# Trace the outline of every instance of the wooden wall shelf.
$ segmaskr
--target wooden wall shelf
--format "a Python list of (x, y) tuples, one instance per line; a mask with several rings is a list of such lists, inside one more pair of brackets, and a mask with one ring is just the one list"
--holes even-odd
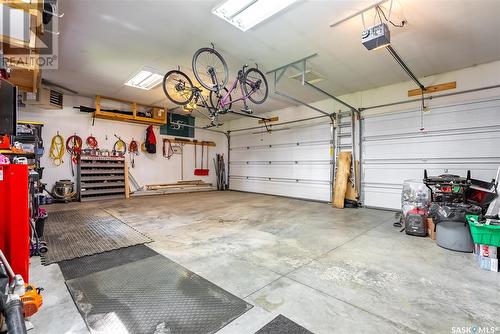
[[(95, 118), (105, 119), (119, 121), (128, 122), (151, 125), (163, 125), (167, 123), (167, 111), (166, 107), (151, 106), (137, 103), (136, 102), (113, 98), (101, 96), (96, 96), (96, 100), (95, 104), (96, 110), (94, 114)], [(105, 100), (127, 104), (129, 104), (131, 113), (130, 115), (108, 111), (103, 110), (102, 105), (103, 100)], [(151, 118), (137, 115), (138, 111), (138, 107), (144, 107), (149, 108), (153, 110), (153, 117)]]
[[(20, 55), (23, 60), (27, 54), (36, 59), (40, 46), (40, 39), (36, 36), (41, 36), (43, 32), (42, 16), (43, 10), (43, 0), (31, 0), (28, 2), (24, 2), (17, 0), (0, 0), (0, 5), (7, 6), (14, 10), (22, 10), (30, 15), (29, 22), (30, 36), (28, 41), (19, 40), (5, 35), (0, 35), (0, 45), (5, 55), (16, 54)], [(6, 57), (6, 62), (11, 70), (8, 81), (17, 86), (22, 91), (36, 93), (41, 83), (41, 70), (36, 61), (29, 64), (21, 64), (15, 56), (14, 61), (9, 61), (10, 57)], [(9, 51), (12, 49), (12, 53)]]

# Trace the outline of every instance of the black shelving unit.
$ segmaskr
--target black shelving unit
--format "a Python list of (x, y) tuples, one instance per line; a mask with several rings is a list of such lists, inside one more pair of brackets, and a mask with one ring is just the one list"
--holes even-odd
[(12, 153), (13, 156), (25, 156), (28, 160), (32, 170), (38, 173), (40, 180), (43, 175), (43, 168), (40, 163), (40, 160), (44, 153), (44, 146), (42, 137), (43, 123), (22, 121), (17, 121), (17, 134), (13, 138), (13, 142), (19, 142), (25, 145), (32, 145), (34, 146), (33, 150), (23, 150), (24, 153)]
[(78, 196), (80, 201), (88, 201), (104, 199), (121, 198), (125, 198), (125, 174), (126, 170), (125, 165), (125, 157), (84, 156), (80, 156), (77, 172), (77, 188)]
[[(22, 121), (17, 121), (17, 133), (12, 139), (13, 143), (17, 142), (23, 144), (23, 152), (10, 152), (8, 154), (13, 161), (17, 157), (25, 157), (28, 161), (28, 165), (30, 166), (29, 181), (29, 189), (30, 199), (29, 203), (30, 209), (30, 215), (32, 219), (36, 221), (39, 217), (38, 216), (39, 203), (38, 200), (39, 196), (43, 191), (43, 185), (41, 181), (43, 174), (43, 168), (41, 165), (40, 160), (44, 152), (43, 140), (42, 137), (43, 123)], [(30, 149), (29, 149), (25, 146), (30, 146)]]

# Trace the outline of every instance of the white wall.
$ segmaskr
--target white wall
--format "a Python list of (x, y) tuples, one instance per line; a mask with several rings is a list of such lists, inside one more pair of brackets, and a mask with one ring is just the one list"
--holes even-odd
[[(92, 118), (90, 113), (83, 113), (72, 107), (82, 105), (94, 107), (94, 101), (88, 98), (64, 95), (64, 108), (60, 110), (44, 110), (30, 106), (25, 108), (20, 108), (19, 115), (19, 120), (44, 122), (43, 137), (45, 152), (40, 163), (45, 167), (43, 179), (50, 191), (55, 181), (63, 179), (72, 179), (70, 164), (70, 157), (67, 152), (64, 157), (64, 163), (60, 166), (55, 166), (49, 155), (51, 139), (58, 131), (65, 138), (76, 133), (84, 140), (91, 134), (97, 139), (101, 149), (112, 149), (116, 139), (113, 134), (120, 136), (128, 145), (133, 138), (139, 143), (144, 142), (147, 125), (99, 119), (94, 120), (96, 125), (92, 126)], [(169, 160), (162, 155), (162, 139), (170, 136), (159, 135), (159, 126), (154, 126), (157, 142), (157, 154), (150, 154), (139, 151), (139, 156), (135, 156), (135, 168), (130, 168), (131, 173), (140, 185), (164, 183), (173, 183), (181, 180), (181, 155), (175, 155)], [(216, 180), (213, 162), (216, 153), (227, 153), (227, 140), (225, 135), (204, 130), (196, 129), (195, 136), (198, 141), (214, 141), (217, 146), (209, 149), (209, 176), (204, 177), (194, 176), (194, 145), (184, 145), (184, 180), (199, 179), (216, 184)], [(198, 167), (200, 163), (201, 147), (198, 145)]]

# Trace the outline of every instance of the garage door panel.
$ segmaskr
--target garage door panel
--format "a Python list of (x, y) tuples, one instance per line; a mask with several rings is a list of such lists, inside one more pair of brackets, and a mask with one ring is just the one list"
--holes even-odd
[(472, 170), (472, 178), (488, 180), (493, 173), (495, 173), (500, 163), (500, 158), (496, 163), (490, 164), (478, 164), (470, 162), (465, 162), (461, 164), (428, 164), (422, 163), (393, 165), (381, 164), (376, 165), (366, 164), (364, 174), (366, 180), (376, 180), (376, 183), (391, 184), (402, 187), (403, 182), (408, 179), (423, 179), (423, 170), (426, 169), (429, 175), (436, 175), (443, 174), (444, 172), (452, 174), (465, 176), (468, 170)]
[(328, 155), (329, 149), (329, 143), (325, 143), (314, 146), (296, 146), (286, 147), (268, 148), (237, 150), (231, 150), (231, 161), (288, 161), (307, 160), (305, 161), (321, 160), (325, 160), (325, 151)]
[[(285, 130), (281, 130), (269, 133), (255, 133), (231, 135), (231, 147), (239, 147), (256, 146), (264, 144), (267, 145), (271, 145), (287, 143), (291, 143), (312, 141), (312, 142), (316, 141), (320, 138), (328, 139), (330, 136), (330, 128), (329, 124), (319, 124), (321, 125), (316, 125), (304, 127), (296, 127)], [(264, 131), (263, 129), (258, 132)]]
[(373, 207), (399, 210), (401, 206), (401, 188), (391, 188), (379, 186), (366, 186), (365, 191), (365, 203), (369, 203), (369, 207)]
[(409, 179), (423, 179), (423, 169), (428, 169), (429, 176), (447, 173), (465, 176), (468, 169), (474, 178), (488, 180), (495, 177), (500, 161), (500, 98), (482, 101), (473, 101), (459, 105), (435, 107), (424, 118), (425, 132), (419, 131), (421, 113), (417, 110), (370, 117), (364, 120), (363, 133), (363, 166), (362, 171), (364, 204), (368, 206), (398, 209), (400, 205), (400, 197), (403, 181)]
[(231, 167), (231, 174), (235, 176), (248, 176), (257, 177), (280, 178), (285, 178), (305, 180), (316, 180), (329, 181), (330, 175), (330, 165), (310, 165), (306, 166), (282, 165), (236, 165), (234, 163)]
[(270, 133), (250, 133), (231, 136), (230, 161), (230, 189), (326, 201), (330, 200), (331, 159), (330, 155), (331, 135), (329, 123), (296, 127), (282, 131), (274, 131)]
[(421, 136), (409, 138), (400, 138), (392, 140), (372, 140), (366, 141), (364, 148), (366, 159), (377, 158), (385, 159), (392, 158), (426, 158), (430, 159), (435, 158), (474, 157), (486, 157), (490, 156), (491, 152), (497, 148), (500, 141), (500, 126), (497, 132), (478, 133), (458, 135), (448, 134), (440, 136), (436, 136), (428, 137), (423, 134)]
[[(485, 126), (498, 124), (498, 119), (500, 116), (500, 104), (499, 100), (469, 103), (461, 106), (450, 106), (431, 109), (431, 113), (426, 113), (424, 117), (424, 125), (426, 130), (430, 132), (447, 130), (452, 129), (468, 129)], [(390, 114), (366, 119), (366, 127), (364, 135), (368, 137), (380, 135), (387, 135), (418, 132), (421, 117), (420, 112), (404, 112), (396, 114)]]
[(299, 183), (295, 184), (286, 182), (277, 182), (262, 180), (253, 180), (233, 178), (231, 181), (231, 189), (236, 190), (259, 193), (275, 195), (308, 199), (324, 201), (329, 199), (330, 188), (328, 184), (311, 184)]

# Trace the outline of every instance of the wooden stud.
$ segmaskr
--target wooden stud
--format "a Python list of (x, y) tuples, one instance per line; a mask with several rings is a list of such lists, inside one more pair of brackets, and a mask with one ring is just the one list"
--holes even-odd
[(267, 123), (275, 122), (279, 121), (279, 117), (275, 116), (277, 117), (272, 117), (265, 120), (266, 121), (262, 120), (258, 120), (258, 124), (263, 124), (264, 122)]
[(344, 204), (350, 171), (352, 155), (352, 152), (348, 151), (340, 152), (337, 161), (337, 169), (335, 181), (332, 206), (336, 208), (344, 208)]
[[(424, 92), (424, 94), (428, 94), (456, 88), (456, 81), (454, 82), (450, 82), (436, 85), (428, 86)], [(408, 97), (416, 96), (420, 96), (423, 90), (419, 89), (408, 90)]]
[(137, 118), (137, 104), (138, 103), (134, 102), (132, 103), (131, 104), (132, 109), (132, 113), (135, 119), (136, 116)]
[(101, 98), (100, 96), (96, 96), (95, 106), (96, 110), (95, 113), (97, 114), (101, 112), (101, 106), (100, 108), (101, 104)]
[(130, 196), (130, 192), (129, 177), (128, 163), (126, 159), (125, 158), (124, 165), (124, 179), (125, 193), (125, 197), (127, 200)]

